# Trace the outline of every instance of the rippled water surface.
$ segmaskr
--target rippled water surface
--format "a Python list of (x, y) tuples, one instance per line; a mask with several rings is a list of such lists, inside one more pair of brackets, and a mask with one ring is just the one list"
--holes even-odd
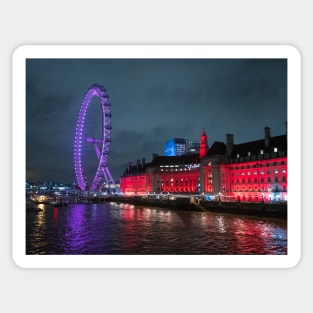
[[(183, 255), (190, 254), (196, 255), (205, 254), (211, 255), (222, 254), (287, 254), (287, 221), (279, 219), (259, 218), (223, 214), (180, 211), (172, 211), (165, 209), (138, 207), (126, 204), (106, 203), (102, 204), (71, 204), (61, 207), (54, 207), (50, 205), (31, 205), (31, 209), (26, 209), (26, 254), (122, 254), (126, 255), (139, 254), (179, 254)], [(42, 210), (34, 210), (35, 206)]]

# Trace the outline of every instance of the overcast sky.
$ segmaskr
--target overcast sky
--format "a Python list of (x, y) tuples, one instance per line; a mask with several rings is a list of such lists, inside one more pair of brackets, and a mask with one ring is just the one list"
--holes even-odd
[[(128, 163), (144, 158), (150, 163), (153, 152), (163, 156), (166, 141), (175, 137), (198, 141), (203, 128), (207, 132), (209, 147), (216, 141), (226, 142), (226, 133), (233, 133), (235, 144), (264, 138), (264, 126), (270, 127), (272, 136), (284, 134), (287, 117), (287, 60), (217, 59), (71, 59), (28, 59), (26, 65), (26, 180), (54, 181), (68, 183), (75, 181), (73, 149), (76, 123), (82, 100), (89, 87), (95, 83), (102, 85), (108, 92), (111, 104), (112, 124), (110, 155), (108, 164), (114, 179), (118, 180)], [(94, 110), (100, 110), (100, 105), (96, 98), (90, 104), (89, 118)], [(96, 128), (101, 120), (95, 118), (95, 123), (88, 125), (89, 129)]]

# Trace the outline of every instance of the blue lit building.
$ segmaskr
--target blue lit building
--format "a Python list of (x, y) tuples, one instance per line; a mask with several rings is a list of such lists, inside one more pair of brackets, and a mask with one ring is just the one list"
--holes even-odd
[(165, 156), (178, 156), (183, 155), (187, 153), (187, 147), (188, 141), (187, 139), (179, 138), (174, 138), (168, 141), (167, 141), (165, 149)]

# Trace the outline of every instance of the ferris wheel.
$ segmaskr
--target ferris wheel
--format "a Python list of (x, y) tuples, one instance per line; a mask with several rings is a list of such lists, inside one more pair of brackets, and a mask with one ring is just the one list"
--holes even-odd
[[(107, 165), (109, 155), (111, 139), (111, 129), (112, 131), (110, 105), (108, 100), (109, 96), (103, 86), (96, 84), (92, 84), (86, 93), (81, 104), (80, 111), (78, 117), (76, 128), (74, 144), (74, 162), (76, 179), (80, 189), (84, 191), (88, 190), (92, 191), (99, 190), (104, 179), (108, 186), (113, 185), (114, 187), (114, 181)], [(93, 117), (89, 117), (91, 111), (95, 109), (98, 110)], [(93, 99), (98, 98), (96, 102)], [(89, 154), (86, 152), (89, 148)], [(98, 123), (94, 120), (98, 119)], [(89, 125), (86, 121), (90, 121)], [(94, 131), (98, 128), (98, 132)], [(99, 107), (99, 101), (100, 103), (100, 110)]]

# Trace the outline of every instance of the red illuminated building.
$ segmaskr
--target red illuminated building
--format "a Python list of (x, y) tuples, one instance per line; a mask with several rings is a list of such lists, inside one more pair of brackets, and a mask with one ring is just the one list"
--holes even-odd
[(152, 162), (146, 163), (144, 159), (136, 164), (128, 166), (120, 180), (120, 190), (125, 195), (164, 194), (178, 194), (201, 195), (207, 199), (220, 199), (224, 201), (245, 201), (252, 202), (287, 201), (287, 134), (271, 137), (269, 127), (265, 127), (264, 139), (239, 144), (235, 144), (232, 134), (226, 134), (226, 144), (222, 142), (215, 142), (209, 149), (206, 132), (202, 131), (200, 139), (200, 154), (173, 156), (163, 156), (153, 155)]

